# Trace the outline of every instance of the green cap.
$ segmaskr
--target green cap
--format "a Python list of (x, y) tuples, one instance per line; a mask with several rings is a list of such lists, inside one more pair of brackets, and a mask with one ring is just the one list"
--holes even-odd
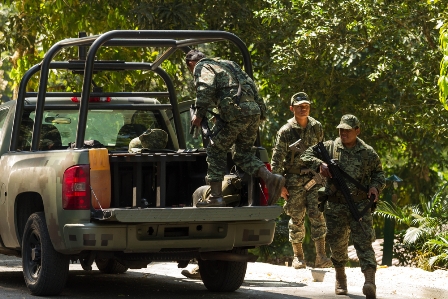
[(310, 102), (308, 98), (308, 95), (304, 92), (299, 92), (295, 94), (291, 97), (291, 106), (298, 105), (305, 103), (310, 104)]
[(342, 116), (340, 123), (337, 127), (339, 129), (352, 129), (360, 126), (360, 123), (357, 117), (353, 115), (349, 114), (347, 114)]

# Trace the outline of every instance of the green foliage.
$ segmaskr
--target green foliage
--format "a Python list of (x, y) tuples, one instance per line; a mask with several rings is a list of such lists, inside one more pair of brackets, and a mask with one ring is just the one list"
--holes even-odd
[(399, 232), (396, 236), (397, 241), (394, 245), (394, 256), (397, 257), (402, 264), (414, 264), (426, 270), (433, 270), (438, 267), (448, 269), (448, 237), (448, 194), (447, 189), (448, 183), (444, 183), (428, 201), (421, 196), (419, 205), (407, 205), (401, 208), (397, 205), (384, 202), (381, 202), (376, 213), (384, 217), (390, 217), (408, 226), (406, 230)]
[(312, 99), (311, 114), (323, 123), (327, 138), (334, 138), (337, 134), (336, 126), (342, 114), (353, 113), (362, 120), (361, 137), (375, 148), (384, 162), (384, 167), (387, 172), (396, 174), (403, 179), (408, 196), (405, 201), (417, 203), (420, 192), (428, 196), (439, 181), (435, 167), (442, 172), (446, 164), (445, 152), (446, 148), (447, 113), (439, 103), (434, 75), (438, 72), (440, 54), (437, 44), (437, 33), (436, 27), (447, 13), (446, 3), (417, 1), (315, 1), (311, 0), (279, 1), (272, 0), (269, 7), (256, 13), (267, 29), (265, 36), (266, 43), (272, 44), (269, 64), (264, 73), (267, 77), (265, 90), (270, 109), (270, 117), (278, 121), (264, 123), (267, 139), (264, 145), (272, 145), (276, 130), (291, 116), (288, 110), (290, 96), (300, 90), (306, 91)]
[[(251, 52), (255, 79), (268, 105), (268, 121), (263, 123), (260, 133), (262, 144), (270, 150), (274, 142), (275, 134), (291, 115), (289, 111), (289, 97), (298, 91), (305, 90), (312, 100), (311, 115), (323, 123), (327, 139), (333, 139), (338, 134), (335, 128), (342, 114), (353, 113), (362, 120), (361, 137), (379, 153), (386, 173), (394, 173), (404, 180), (401, 188), (406, 195), (402, 200), (403, 204), (415, 204), (431, 195), (440, 182), (447, 179), (446, 171), (448, 139), (446, 140), (448, 111), (444, 109), (448, 92), (448, 9), (445, 1), (335, 0), (252, 0), (246, 1), (180, 0), (158, 1), (152, 0), (106, 1), (54, 0), (13, 0), (0, 3), (0, 50), (4, 75), (8, 82), (5, 93), (11, 97), (25, 71), (40, 61), (44, 53), (57, 41), (76, 36), (79, 31), (96, 34), (116, 29), (185, 29), (226, 30), (234, 33), (247, 43)], [(159, 78), (146, 72), (129, 72), (106, 75), (99, 73), (93, 79), (107, 90), (158, 90), (163, 87)], [(173, 79), (179, 100), (194, 99), (191, 76), (183, 62), (182, 53), (177, 53), (172, 62), (162, 65)], [(137, 61), (152, 61), (161, 49), (131, 49), (125, 51), (111, 49), (98, 53), (101, 59), (131, 59)], [(51, 88), (59, 90), (79, 90), (80, 79), (70, 74), (51, 74)], [(208, 55), (219, 56), (241, 62), (236, 50), (230, 43), (220, 43), (219, 46), (200, 46)], [(77, 49), (63, 49), (57, 59), (77, 59)], [(37, 75), (27, 89), (37, 91)]]
[(448, 111), (448, 19), (445, 19), (445, 23), (440, 29), (440, 34), (439, 41), (441, 49), (443, 56), (440, 63), (440, 76), (438, 81), (439, 89), (439, 99), (444, 106)]

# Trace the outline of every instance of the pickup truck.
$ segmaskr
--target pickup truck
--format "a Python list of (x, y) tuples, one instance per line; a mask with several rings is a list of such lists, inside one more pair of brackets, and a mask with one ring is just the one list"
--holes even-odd
[[(32, 294), (44, 296), (62, 293), (67, 280), (70, 262), (79, 262), (85, 270), (91, 270), (94, 262), (102, 273), (115, 274), (146, 267), (149, 263), (159, 261), (174, 261), (183, 269), (193, 260), (197, 260), (203, 283), (208, 290), (229, 292), (238, 289), (244, 280), (247, 264), (257, 259), (246, 250), (273, 242), (276, 219), (282, 212), (281, 206), (266, 206), (266, 196), (260, 180), (235, 169), (229, 153), (229, 175), (238, 176), (242, 181), (237, 203), (226, 207), (195, 208), (192, 198), (193, 191), (204, 185), (207, 166), (204, 145), (189, 134), (190, 119), (189, 102), (178, 102), (172, 79), (160, 65), (178, 51), (187, 52), (190, 46), (219, 41), (233, 42), (241, 52), (246, 72), (252, 76), (250, 57), (245, 45), (236, 35), (221, 31), (137, 31), (117, 30), (98, 35), (65, 39), (54, 44), (45, 55), (41, 63), (30, 68), (20, 82), (17, 99), (0, 105), (0, 246), (0, 254), (21, 256), (25, 283)], [(126, 71), (140, 70), (157, 74), (165, 84), (166, 91), (105, 91), (93, 81), (100, 74)], [(98, 50), (108, 47), (140, 47), (148, 51), (155, 48), (166, 50), (151, 62), (97, 60)], [(169, 135), (166, 148), (129, 151), (129, 141), (150, 129), (162, 129)], [(83, 86), (80, 92), (62, 91), (49, 91), (49, 76), (64, 71), (78, 77)], [(78, 59), (63, 61), (52, 60), (63, 50), (78, 47)], [(256, 143), (253, 148), (255, 154), (267, 162), (266, 150)], [(27, 91), (29, 83), (38, 74), (38, 92)]]

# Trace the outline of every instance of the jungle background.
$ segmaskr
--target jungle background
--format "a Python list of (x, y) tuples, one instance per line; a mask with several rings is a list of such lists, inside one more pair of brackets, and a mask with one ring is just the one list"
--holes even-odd
[[(289, 110), (289, 99), (295, 92), (304, 91), (310, 96), (312, 103), (311, 115), (323, 123), (326, 139), (334, 139), (338, 133), (335, 128), (343, 114), (354, 113), (362, 122), (361, 138), (374, 147), (381, 158), (386, 176), (397, 175), (402, 181), (394, 186), (392, 180), (388, 181), (389, 195), (379, 207), (375, 221), (377, 237), (382, 238), (385, 218), (396, 222), (395, 231), (397, 241), (394, 250), (405, 264), (416, 264), (427, 269), (448, 268), (448, 207), (445, 186), (447, 180), (448, 76), (448, 10), (446, 1), (338, 0), (249, 0), (245, 1), (229, 0), (220, 1), (208, 0), (131, 0), (127, 1), (35, 0), (5, 1), (0, 5), (0, 93), (2, 101), (14, 100), (21, 77), (28, 68), (40, 62), (45, 52), (57, 41), (76, 36), (81, 31), (94, 35), (117, 29), (162, 30), (185, 29), (230, 31), (240, 37), (250, 49), (254, 72), (254, 78), (268, 107), (268, 119), (260, 128), (261, 143), (271, 152), (277, 130), (292, 116)], [(160, 81), (152, 75), (144, 72), (95, 78), (96, 82), (110, 91), (162, 88)], [(178, 53), (173, 63), (164, 63), (162, 67), (173, 77), (180, 101), (194, 98), (192, 78), (184, 64), (182, 53)], [(287, 239), (287, 216), (278, 218), (277, 234), (273, 244), (257, 251), (262, 259), (271, 261), (293, 255)], [(133, 49), (125, 51), (111, 50), (101, 52), (101, 59), (133, 59), (153, 61), (158, 52)], [(50, 74), (50, 90), (75, 90), (80, 88), (79, 80), (69, 74)], [(241, 62), (236, 50), (228, 43), (217, 47), (198, 47), (207, 54)], [(77, 50), (64, 50), (59, 54), (62, 59), (77, 59)], [(308, 238), (305, 242), (307, 259), (313, 261), (313, 246)], [(27, 89), (37, 91), (37, 79)]]

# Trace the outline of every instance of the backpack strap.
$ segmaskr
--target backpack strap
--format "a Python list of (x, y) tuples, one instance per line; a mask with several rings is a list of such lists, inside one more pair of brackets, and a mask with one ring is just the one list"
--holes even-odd
[(221, 61), (221, 62), (225, 61), (227, 63), (224, 63), (220, 64), (226, 68), (230, 69), (231, 72), (235, 78), (238, 83), (239, 84), (237, 93), (235, 96), (236, 98), (235, 103), (238, 107), (239, 106), (242, 95), (242, 86), (240, 81), (238, 77), (238, 73), (230, 61), (222, 60)]

